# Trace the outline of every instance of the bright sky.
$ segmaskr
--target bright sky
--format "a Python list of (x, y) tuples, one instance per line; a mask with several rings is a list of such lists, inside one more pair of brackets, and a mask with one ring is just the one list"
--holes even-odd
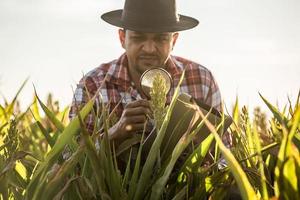
[[(227, 107), (231, 107), (237, 95), (241, 103), (251, 107), (263, 104), (257, 92), (261, 92), (271, 103), (278, 103), (281, 107), (287, 103), (287, 95), (295, 101), (300, 87), (300, 0), (232, 0), (212, 1), (196, 0), (190, 1), (178, 0), (178, 13), (195, 17), (200, 21), (200, 25), (194, 29), (182, 32), (173, 53), (196, 61), (210, 69), (216, 77)], [(27, 76), (31, 78), (19, 98), (24, 109), (32, 100), (33, 92), (32, 82), (34, 84), (40, 97), (45, 100), (47, 93), (51, 92), (64, 106), (70, 103), (72, 98), (72, 90), (83, 74), (88, 72), (102, 63), (117, 58), (123, 51), (119, 44), (116, 28), (100, 20), (100, 15), (105, 12), (123, 7), (124, 0), (0, 0), (0, 92), (10, 101)], [(263, 110), (267, 109), (264, 105)]]

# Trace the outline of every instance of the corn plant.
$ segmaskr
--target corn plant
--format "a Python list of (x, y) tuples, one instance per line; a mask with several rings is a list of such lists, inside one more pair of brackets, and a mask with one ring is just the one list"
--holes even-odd
[(151, 108), (153, 112), (153, 116), (155, 121), (155, 126), (158, 131), (161, 127), (166, 113), (166, 97), (167, 93), (166, 82), (164, 78), (161, 74), (156, 74), (153, 80), (153, 86), (150, 90), (150, 98), (151, 96), (150, 102)]
[[(203, 113), (196, 105), (188, 104), (191, 112), (182, 115), (176, 126), (169, 141), (165, 136), (180, 94), (177, 87), (171, 103), (161, 117), (154, 116), (161, 121), (156, 133), (151, 143), (147, 142), (145, 133), (128, 139), (118, 146), (108, 140), (108, 130), (111, 125), (108, 108), (101, 102), (97, 110), (92, 109), (96, 98), (101, 100), (101, 96), (91, 97), (90, 101), (82, 108), (77, 117), (70, 122), (66, 121), (67, 108), (61, 111), (58, 105), (50, 95), (45, 105), (36, 94), (31, 106), (23, 112), (18, 108), (17, 97), (23, 87), (24, 83), (13, 100), (9, 104), (5, 99), (5, 104), (0, 106), (0, 191), (1, 199), (154, 199), (227, 199), (233, 198), (252, 199), (299, 199), (300, 173), (300, 161), (299, 157), (300, 139), (300, 109), (299, 94), (294, 106), (290, 100), (287, 107), (281, 111), (261, 96), (262, 99), (274, 115), (269, 120), (257, 107), (254, 112), (254, 118), (250, 118), (249, 109), (243, 106), (241, 110), (237, 100), (232, 115), (233, 123), (228, 131), (232, 135), (233, 145), (230, 149), (224, 145), (219, 134), (225, 121), (224, 113), (220, 124), (211, 124), (208, 118), (210, 111)], [(85, 127), (85, 116), (91, 111), (98, 120), (93, 133), (88, 133)], [(206, 125), (211, 133), (199, 143), (194, 143), (194, 139), (202, 134), (201, 130)], [(215, 149), (215, 153), (212, 157), (213, 161), (206, 165), (205, 160), (211, 149)], [(121, 167), (120, 162), (124, 157), (123, 151), (128, 151), (126, 166)], [(185, 123), (185, 117), (192, 121), (183, 132), (180, 127)], [(200, 114), (202, 120), (196, 120)], [(100, 135), (99, 129), (104, 130)], [(40, 107), (45, 114), (41, 114)]]

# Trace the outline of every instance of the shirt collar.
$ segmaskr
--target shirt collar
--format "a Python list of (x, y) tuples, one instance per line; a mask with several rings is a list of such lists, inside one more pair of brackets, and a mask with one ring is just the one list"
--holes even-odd
[(175, 56), (170, 56), (168, 60), (167, 61), (166, 65), (166, 69), (170, 74), (172, 78), (174, 78), (180, 76), (181, 76), (182, 73), (184, 69), (183, 63), (179, 62), (176, 58)]
[(128, 60), (126, 54), (124, 53), (116, 60), (112, 62), (110, 67), (107, 73), (108, 73), (108, 75), (106, 79), (106, 81), (110, 82), (123, 87), (126, 89), (130, 87), (131, 86), (131, 82), (130, 77), (128, 71)]

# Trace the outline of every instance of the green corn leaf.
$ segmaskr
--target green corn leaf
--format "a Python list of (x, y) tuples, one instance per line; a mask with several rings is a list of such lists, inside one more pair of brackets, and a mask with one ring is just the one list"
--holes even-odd
[[(47, 107), (40, 99), (36, 93), (36, 91), (35, 90), (36, 97), (39, 103), (46, 115), (58, 130), (58, 131), (62, 133), (63, 132), (65, 128), (62, 122), (58, 119), (57, 118), (54, 113), (51, 112)], [(69, 146), (72, 152), (74, 152), (77, 148), (78, 145), (76, 143), (72, 138), (69, 143)], [(58, 138), (53, 139), (56, 141), (57, 139)]]
[(187, 186), (183, 187), (172, 199), (173, 200), (183, 200), (187, 198), (185, 198), (186, 196)]
[[(253, 199), (258, 199), (255, 192), (248, 179), (247, 176), (229, 149), (226, 148), (214, 127), (208, 120), (204, 120), (206, 125), (210, 129), (213, 134), (218, 145), (235, 179), (237, 183), (241, 193), (242, 197), (244, 200)], [(200, 112), (203, 118), (204, 117), (202, 113)]]
[[(69, 178), (67, 182), (65, 183), (63, 188), (57, 192), (53, 198), (53, 200), (70, 199), (75, 199), (80, 198), (78, 199), (83, 199), (81, 192), (80, 194), (76, 189), (76, 192), (73, 192), (71, 189), (72, 193), (70, 191), (70, 194), (66, 194), (69, 187), (70, 188), (71, 188), (73, 183), (77, 181), (78, 185), (79, 179), (80, 181), (79, 176), (74, 176), (76, 177)], [(86, 198), (91, 196), (87, 196), (92, 194), (91, 193), (87, 194), (86, 193)], [(97, 199), (95, 198), (97, 197), (93, 196), (94, 199)], [(67, 196), (68, 195), (70, 196)]]
[(299, 135), (300, 116), (300, 107), (297, 107), (299, 108), (295, 111), (294, 115), (293, 120), (291, 120), (289, 124), (291, 128), (289, 134), (289, 142), (291, 142), (296, 134), (298, 130), (298, 137)]
[[(294, 158), (292, 157), (290, 157), (284, 164), (282, 174), (283, 172), (283, 188), (281, 188), (280, 193), (280, 197), (283, 199), (300, 199), (299, 190), (298, 185), (299, 177), (297, 177), (296, 168), (296, 162)], [(297, 156), (299, 159), (299, 154)]]
[(35, 90), (36, 97), (40, 105), (47, 116), (50, 120), (60, 132), (63, 132), (65, 128), (63, 124), (56, 118), (55, 114), (52, 113), (47, 107), (40, 99), (37, 94)]
[(111, 196), (112, 194), (112, 199), (118, 199), (123, 198), (121, 176), (117, 168), (117, 166), (114, 166), (113, 156), (111, 151), (110, 142), (108, 138), (108, 133), (109, 125), (107, 111), (104, 104), (102, 104), (103, 111), (102, 113), (104, 121), (104, 139), (104, 143), (101, 145), (104, 146), (106, 157), (107, 155), (107, 162), (104, 162), (105, 166), (104, 170), (105, 174), (109, 174), (111, 175), (107, 177), (107, 183)]
[[(293, 143), (297, 146), (298, 149), (300, 149), (300, 134), (295, 134), (293, 139)], [(1, 130), (1, 129), (0, 128), (0, 130)]]
[(8, 198), (9, 196), (8, 185), (8, 181), (6, 177), (2, 178), (0, 178), (0, 185), (1, 183), (0, 192), (0, 198), (6, 199), (10, 199)]
[(168, 109), (162, 125), (151, 147), (150, 151), (148, 155), (145, 163), (142, 170), (140, 178), (138, 184), (137, 190), (135, 194), (134, 199), (137, 200), (142, 199), (142, 198), (144, 194), (148, 183), (151, 176), (151, 173), (156, 160), (157, 160), (157, 156), (160, 149), (161, 144), (170, 119), (171, 114), (177, 98), (179, 94), (179, 87), (183, 79), (185, 72), (184, 70), (183, 72), (178, 85), (174, 93), (172, 100)]
[(295, 111), (292, 123), (291, 128), (288, 134), (286, 134), (286, 130), (284, 128), (284, 138), (282, 146), (279, 153), (277, 167), (276, 165), (275, 174), (277, 179), (275, 179), (276, 187), (276, 195), (280, 197), (280, 198), (293, 199), (293, 198), (298, 199), (300, 198), (298, 184), (299, 181), (297, 175), (297, 162), (299, 159), (299, 149), (296, 149), (292, 142), (297, 131), (298, 126), (300, 122), (300, 107)]
[[(181, 137), (183, 132), (187, 130), (184, 130), (185, 126), (185, 123), (190, 123), (190, 121), (187, 121), (193, 117), (194, 110), (190, 108), (181, 118), (176, 125), (171, 134), (169, 138), (165, 138), (167, 139), (167, 141), (164, 146), (161, 147), (162, 151), (162, 152), (161, 156), (163, 160), (166, 160), (171, 156), (174, 149), (174, 148), (178, 142), (178, 141)], [(172, 114), (176, 114), (177, 113), (173, 111)], [(176, 109), (176, 108), (177, 107), (173, 108)]]
[[(199, 145), (188, 158), (185, 162), (180, 170), (180, 172), (182, 172), (186, 171), (187, 168), (193, 168), (193, 166), (201, 166), (202, 162), (209, 150), (212, 142), (214, 139), (214, 137), (211, 133), (206, 139), (199, 144)], [(197, 161), (194, 161), (195, 160)]]
[[(34, 174), (26, 190), (26, 199), (32, 199), (35, 194), (36, 189), (38, 186), (42, 187), (42, 180), (45, 179), (45, 171), (47, 171), (57, 159), (61, 153), (67, 143), (68, 145), (74, 136), (79, 132), (80, 128), (80, 123), (78, 117), (75, 117), (65, 129), (59, 137), (59, 139), (47, 155), (44, 162), (41, 163), (37, 170)], [(84, 119), (92, 109), (95, 99), (93, 98), (86, 104), (80, 112), (80, 117), (81, 115)]]
[[(139, 148), (133, 172), (130, 182), (129, 186), (129, 190), (128, 195), (129, 199), (133, 199), (135, 194), (136, 194), (137, 190), (138, 176), (140, 171), (141, 159), (143, 145), (141, 144)], [(144, 133), (143, 133), (141, 142), (142, 140), (143, 142)]]
[(209, 198), (212, 199), (226, 199), (227, 195), (231, 192), (233, 192), (228, 189), (229, 188), (221, 187), (216, 187), (214, 191), (210, 196)]
[(28, 77), (22, 84), (21, 86), (14, 97), (11, 103), (7, 106), (5, 110), (7, 111), (5, 111), (6, 115), (6, 120), (8, 121), (13, 113), (14, 107), (18, 96), (26, 84), (29, 79)]
[[(51, 148), (53, 147), (55, 143), (55, 139), (51, 137), (51, 136), (43, 126), (40, 121), (41, 119), (40, 115), (39, 115), (38, 111), (35, 110), (38, 108), (34, 108), (33, 110), (30, 109), (31, 112), (33, 117), (35, 120), (37, 125), (42, 133), (46, 139)], [(34, 107), (37, 106), (36, 104)]]
[(297, 182), (298, 183), (296, 192), (299, 194), (300, 190), (300, 179), (299, 181), (300, 173), (300, 161), (299, 150), (298, 152), (298, 156), (293, 156), (293, 157), (295, 160), (295, 166), (296, 176), (294, 177), (298, 177)]
[(300, 108), (298, 108), (295, 114), (294, 120), (290, 132), (284, 127), (283, 128), (283, 138), (279, 150), (277, 163), (275, 169), (275, 176), (274, 189), (276, 197), (280, 198), (281, 194), (281, 189), (283, 186), (283, 180), (282, 182), (283, 177), (282, 173), (283, 173), (284, 164), (287, 158), (292, 155), (293, 150), (291, 150), (292, 146), (292, 142), (297, 130), (300, 118)]
[[(163, 174), (155, 183), (152, 188), (152, 191), (150, 199), (157, 199), (162, 195), (163, 189), (165, 186), (173, 168), (177, 160), (182, 153), (192, 140), (202, 127), (204, 125), (204, 121), (208, 118), (207, 117), (210, 113), (209, 111), (206, 116), (201, 121), (193, 131), (192, 129), (194, 124), (192, 123), (191, 122), (186, 132), (181, 138), (178, 142), (174, 149), (172, 153), (171, 159), (168, 164)], [(198, 121), (198, 119), (195, 112), (192, 122), (194, 122)]]
[(215, 188), (222, 184), (228, 184), (230, 183), (229, 176), (230, 173), (228, 168), (224, 168), (223, 170), (214, 172), (212, 175), (207, 175), (210, 173), (209, 170), (201, 173), (203, 174), (201, 178), (202, 179), (203, 179), (201, 183), (199, 185), (191, 199), (193, 200), (204, 199), (208, 199), (209, 195), (211, 195), (213, 192)]
[(262, 155), (261, 148), (262, 150), (261, 145), (259, 137), (259, 134), (257, 130), (256, 124), (254, 122), (253, 133), (253, 139), (256, 149), (258, 156), (258, 160), (260, 176), (261, 180), (260, 182), (261, 186), (261, 190), (262, 196), (264, 200), (268, 200), (269, 199), (267, 187), (266, 182), (266, 177), (264, 171), (264, 167)]
[[(270, 152), (275, 148), (279, 146), (279, 143), (275, 142), (273, 143), (272, 143), (268, 145), (261, 148), (261, 153), (262, 155), (266, 154), (270, 155)], [(247, 161), (251, 158), (259, 155), (258, 154), (256, 151), (254, 154), (250, 155), (247, 157), (238, 161), (240, 163)]]
[(116, 155), (118, 156), (124, 152), (129, 149), (134, 145), (140, 143), (141, 139), (141, 135), (137, 134), (133, 136), (128, 139), (127, 139), (119, 145), (117, 151), (116, 150)]
[[(9, 162), (6, 163), (1, 165), (2, 171), (0, 173), (0, 178), (6, 174), (8, 172), (13, 170), (14, 168), (15, 170), (15, 166), (18, 160), (22, 160), (23, 159), (27, 156), (29, 156), (35, 159), (36, 160), (41, 160), (32, 154), (33, 153), (22, 151), (17, 151), (9, 161)], [(17, 171), (16, 173), (18, 173)]]
[(46, 139), (48, 143), (51, 147), (52, 149), (53, 145), (54, 147), (55, 141), (43, 126), (39, 121), (36, 121), (36, 122), (42, 133)]
[(82, 170), (82, 176), (85, 177), (90, 177), (91, 175), (91, 170), (92, 172), (91, 166), (89, 160), (87, 156), (85, 156), (83, 165)]
[[(248, 154), (250, 154), (250, 155), (255, 153), (255, 146), (253, 138), (252, 128), (250, 122), (250, 120), (247, 120), (245, 125), (246, 127), (246, 134), (247, 144), (248, 144), (247, 146), (249, 151)], [(248, 167), (253, 167), (255, 166), (257, 161), (256, 157), (253, 157), (249, 159), (250, 166), (249, 164)], [(247, 118), (249, 119), (249, 117), (247, 114)]]
[(120, 172), (118, 168), (117, 156), (116, 155), (115, 146), (114, 142), (112, 142), (113, 148), (112, 146), (113, 154), (113, 166), (115, 166), (115, 171), (117, 172), (117, 176), (118, 182), (120, 180), (121, 182), (121, 176)]
[[(84, 123), (81, 117), (81, 115), (77, 116), (79, 117), (80, 124), (83, 130), (82, 132), (82, 136), (86, 146), (86, 153), (92, 166), (94, 173), (95, 171), (95, 176), (99, 192), (100, 192), (101, 199), (105, 199), (105, 194), (107, 194), (107, 189), (105, 186), (105, 178), (104, 173), (105, 175), (103, 168), (100, 164), (100, 160), (97, 154), (96, 148), (91, 139), (88, 132), (85, 127)], [(107, 160), (102, 161), (101, 163), (104, 165), (106, 161)], [(100, 151), (103, 151), (102, 148), (100, 148)], [(102, 160), (103, 158), (105, 156), (102, 156)]]
[(233, 114), (233, 120), (235, 124), (239, 124), (239, 106), (238, 97), (236, 97), (236, 100), (234, 105)]
[(68, 115), (70, 108), (70, 107), (68, 106), (64, 108), (63, 111), (62, 111), (57, 114), (57, 118), (60, 119), (61, 123), (63, 123), (64, 119), (69, 116)]
[(31, 106), (32, 107), (31, 112), (32, 110), (32, 115), (34, 116), (35, 120), (40, 121), (41, 121), (42, 118), (41, 117), (38, 105), (38, 101), (36, 96), (34, 96), (34, 98), (33, 102)]
[(51, 200), (57, 193), (58, 189), (62, 187), (62, 185), (67, 177), (74, 169), (79, 162), (79, 161), (84, 154), (84, 146), (79, 146), (79, 147), (75, 153), (66, 161), (63, 164), (60, 168), (58, 172), (55, 174), (54, 178), (51, 179), (45, 188), (45, 190), (43, 193), (42, 198)]
[(300, 104), (300, 89), (299, 89), (296, 102), (295, 103), (294, 110), (297, 110), (299, 108)]
[(130, 149), (130, 152), (126, 168), (124, 175), (123, 182), (122, 181), (122, 186), (123, 190), (125, 190), (127, 186), (130, 179), (130, 171), (131, 163), (132, 149)]
[(0, 126), (0, 131), (1, 133), (3, 129), (8, 125), (10, 124), (7, 122), (4, 123), (4, 124)]
[(1, 104), (0, 107), (0, 120), (1, 124), (7, 124), (8, 122), (8, 120), (9, 118), (5, 109)]
[(287, 127), (288, 121), (288, 119), (282, 114), (266, 99), (259, 93), (260, 96), (264, 102), (268, 107), (271, 111), (276, 119), (286, 127)]

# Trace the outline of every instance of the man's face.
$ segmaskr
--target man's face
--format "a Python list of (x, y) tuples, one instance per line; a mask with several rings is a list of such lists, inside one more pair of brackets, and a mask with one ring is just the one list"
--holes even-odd
[(178, 33), (171, 33), (167, 32), (163, 33), (145, 33), (127, 30), (126, 31), (119, 29), (119, 35), (122, 47), (126, 50), (127, 55), (129, 64), (129, 71), (136, 73), (140, 75), (148, 69), (155, 67), (164, 67), (165, 64), (176, 42), (177, 36), (178, 38)]

